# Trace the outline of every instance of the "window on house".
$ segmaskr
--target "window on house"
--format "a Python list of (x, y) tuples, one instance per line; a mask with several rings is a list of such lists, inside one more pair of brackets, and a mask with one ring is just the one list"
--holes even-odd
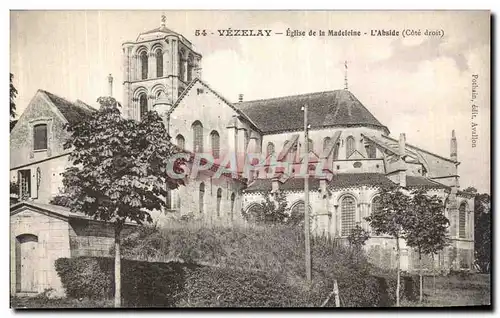
[(201, 123), (202, 122), (196, 121), (192, 124), (193, 136), (193, 151), (196, 152), (203, 152), (203, 127)]
[(346, 159), (347, 159), (354, 153), (355, 149), (355, 142), (354, 137), (350, 136), (346, 138)]
[(156, 52), (156, 72), (157, 77), (162, 77), (163, 75), (163, 53), (161, 49), (158, 49)]
[(355, 225), (355, 202), (354, 198), (350, 196), (347, 196), (342, 199), (341, 206), (341, 236), (348, 236), (351, 232)]
[(146, 51), (142, 51), (140, 55), (141, 67), (141, 79), (147, 79), (148, 75), (148, 55)]
[(216, 207), (217, 215), (219, 218), (220, 214), (221, 206), (222, 193), (222, 189), (220, 188), (218, 188), (217, 192), (217, 196)]
[(204, 199), (205, 189), (205, 185), (204, 183), (200, 183), (199, 192), (199, 213), (203, 213), (204, 211)]
[(148, 111), (148, 106), (147, 97), (145, 93), (142, 93), (139, 98), (140, 112), (140, 119), (141, 121)]
[(47, 125), (45, 124), (38, 124), (33, 127), (34, 131), (34, 150), (46, 150), (47, 148)]
[(466, 238), (466, 204), (464, 203), (462, 203), (459, 208), (459, 238)]
[(176, 143), (179, 148), (184, 149), (185, 149), (185, 138), (180, 134), (179, 133), (176, 137)]
[(31, 186), (32, 188), (31, 179), (31, 173), (30, 169), (25, 169), (27, 170), (19, 170), (18, 175), (19, 184), (20, 190), (20, 200), (26, 200), (30, 198), (31, 196)]
[(212, 131), (210, 135), (211, 137), (211, 145), (213, 157), (215, 159), (219, 158), (220, 154), (220, 137), (217, 131)]

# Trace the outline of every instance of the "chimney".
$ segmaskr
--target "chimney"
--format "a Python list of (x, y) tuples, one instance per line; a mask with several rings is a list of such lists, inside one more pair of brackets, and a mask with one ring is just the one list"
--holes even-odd
[(450, 145), (450, 157), (453, 161), (457, 161), (458, 157), (457, 156), (457, 142), (455, 134), (455, 130), (452, 130), (452, 135)]
[(110, 97), (112, 97), (113, 96), (112, 92), (113, 84), (113, 78), (111, 72), (108, 76), (109, 92), (108, 92)]
[(400, 134), (399, 143), (399, 155), (402, 157), (406, 156), (405, 155), (406, 141), (405, 134), (403, 133)]
[(238, 96), (238, 100), (240, 103), (243, 102), (243, 97), (244, 95), (243, 94), (239, 94)]

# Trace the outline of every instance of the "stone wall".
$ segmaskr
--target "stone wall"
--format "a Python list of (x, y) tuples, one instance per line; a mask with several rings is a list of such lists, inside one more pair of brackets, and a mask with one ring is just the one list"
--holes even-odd
[[(69, 227), (66, 221), (53, 216), (42, 214), (29, 209), (25, 209), (11, 217), (10, 223), (11, 233), (11, 294), (16, 294), (16, 251), (19, 252), (16, 248), (16, 238), (24, 234), (36, 235), (37, 240), (36, 246), (28, 261), (33, 268), (34, 274), (34, 280), (33, 282), (36, 287), (36, 292), (42, 292), (48, 288), (53, 288), (56, 295), (63, 295), (64, 291), (54, 266), (54, 262), (59, 258), (64, 257), (70, 257)], [(17, 258), (19, 262), (19, 259), (25, 256), (18, 255)]]

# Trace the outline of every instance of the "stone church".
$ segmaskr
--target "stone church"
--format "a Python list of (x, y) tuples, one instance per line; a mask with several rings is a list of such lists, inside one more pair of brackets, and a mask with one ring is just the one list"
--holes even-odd
[[(450, 137), (450, 157), (444, 157), (407, 142), (404, 132), (394, 139), (389, 130), (348, 89), (344, 89), (259, 100), (232, 102), (203, 81), (201, 73), (202, 56), (184, 36), (166, 27), (164, 19), (160, 27), (139, 34), (136, 40), (123, 43), (123, 82), (122, 113), (124, 117), (139, 120), (146, 111), (155, 110), (163, 117), (172, 141), (187, 154), (202, 154), (213, 163), (209, 169), (201, 169), (196, 179), (186, 178), (186, 185), (172, 191), (167, 199), (168, 210), (153, 213), (160, 225), (166, 214), (188, 215), (217, 222), (244, 222), (242, 214), (258, 209), (266, 192), (284, 191), (292, 213), (304, 213), (304, 173), (309, 172), (311, 233), (343, 241), (357, 224), (372, 233), (365, 247), (371, 260), (380, 266), (395, 267), (394, 239), (373, 234), (364, 218), (380, 206), (376, 195), (382, 185), (398, 184), (408, 189), (423, 188), (442, 199), (450, 223), (449, 234), (452, 243), (432, 261), (427, 259), (426, 266), (447, 270), (472, 269), (474, 240), (473, 195), (460, 190), (458, 169), (457, 142), (453, 131)], [(106, 255), (113, 238), (104, 224), (89, 219), (82, 213), (71, 213), (66, 209), (49, 203), (59, 192), (62, 185), (61, 172), (72, 163), (68, 161), (69, 151), (61, 147), (68, 136), (62, 125), (66, 123), (78, 123), (97, 110), (79, 100), (74, 102), (40, 89), (35, 95), (11, 131), (10, 172), (12, 182), (18, 185), (18, 202), (11, 207), (11, 292), (41, 292), (47, 287), (61, 289), (52, 263), (58, 258), (85, 255)], [(416, 268), (416, 253), (402, 243), (402, 269), (410, 271)], [(306, 104), (308, 109), (309, 139), (305, 144), (303, 110)], [(216, 169), (229, 167), (226, 158), (235, 157), (230, 173), (217, 174)], [(112, 95), (112, 76), (108, 81)], [(306, 155), (309, 164), (302, 168)]]

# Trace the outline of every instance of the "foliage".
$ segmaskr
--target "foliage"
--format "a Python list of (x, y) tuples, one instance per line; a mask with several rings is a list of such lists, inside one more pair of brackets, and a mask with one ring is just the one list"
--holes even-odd
[(491, 240), (492, 236), (491, 229), (491, 198), (489, 194), (477, 194), (476, 192), (474, 203), (474, 237), (475, 263), (480, 272), (487, 273), (490, 271), (491, 263), (491, 253), (492, 249)]
[(14, 76), (11, 72), (10, 75), (10, 118), (14, 118), (16, 115), (16, 108), (15, 99), (17, 96), (18, 92), (14, 85), (13, 84), (13, 78)]
[(381, 207), (375, 211), (369, 216), (365, 218), (369, 223), (376, 235), (386, 234), (396, 238), (400, 238), (404, 235), (403, 227), (410, 202), (409, 196), (403, 193), (401, 189), (395, 186), (382, 188), (379, 195), (380, 205)]
[(176, 188), (181, 181), (167, 178), (166, 168), (174, 147), (169, 141), (163, 122), (156, 112), (148, 112), (143, 120), (139, 122), (121, 117), (118, 103), (111, 97), (102, 97), (97, 100), (101, 105), (100, 111), (95, 113), (87, 120), (73, 126), (67, 126), (68, 131), (72, 134), (65, 144), (65, 148), (73, 148), (70, 157), (74, 164), (63, 173), (64, 195), (68, 198), (71, 209), (75, 211), (81, 211), (97, 219), (122, 224), (127, 220), (138, 222), (152, 221), (149, 211), (161, 208), (166, 203), (162, 198), (166, 197), (167, 188)]
[(407, 245), (411, 247), (416, 248), (419, 254), (434, 254), (442, 250), (447, 244), (446, 233), (449, 221), (444, 214), (444, 207), (442, 201), (436, 196), (428, 196), (424, 190), (415, 190), (412, 194), (409, 210), (404, 221), (405, 237)]
[(390, 235), (391, 237), (395, 238), (396, 242), (397, 270), (396, 299), (397, 306), (399, 306), (400, 300), (400, 254), (399, 239), (404, 237), (404, 226), (406, 223), (407, 214), (410, 204), (410, 197), (401, 191), (401, 187), (393, 186), (380, 189), (379, 199), (381, 208), (375, 211), (368, 217), (364, 218), (369, 222), (371, 227), (377, 235), (384, 234)]
[[(175, 304), (175, 295), (179, 293), (184, 283), (185, 270), (191, 265), (176, 263), (158, 263), (123, 260), (121, 271), (123, 279), (123, 291), (122, 296), (125, 306), (154, 306), (169, 307)], [(56, 261), (56, 269), (68, 296), (74, 298), (83, 298), (98, 299), (109, 298), (114, 294), (112, 280), (114, 273), (113, 259), (100, 257), (79, 257), (75, 258), (61, 258)]]
[(347, 238), (350, 245), (357, 249), (360, 249), (366, 242), (369, 238), (369, 233), (359, 225), (356, 225), (351, 231)]
[(243, 212), (243, 215), (247, 221), (256, 223), (277, 224), (284, 224), (289, 217), (286, 195), (282, 192), (272, 193), (269, 191), (263, 194), (263, 200), (260, 205), (258, 209), (251, 209), (247, 212)]

